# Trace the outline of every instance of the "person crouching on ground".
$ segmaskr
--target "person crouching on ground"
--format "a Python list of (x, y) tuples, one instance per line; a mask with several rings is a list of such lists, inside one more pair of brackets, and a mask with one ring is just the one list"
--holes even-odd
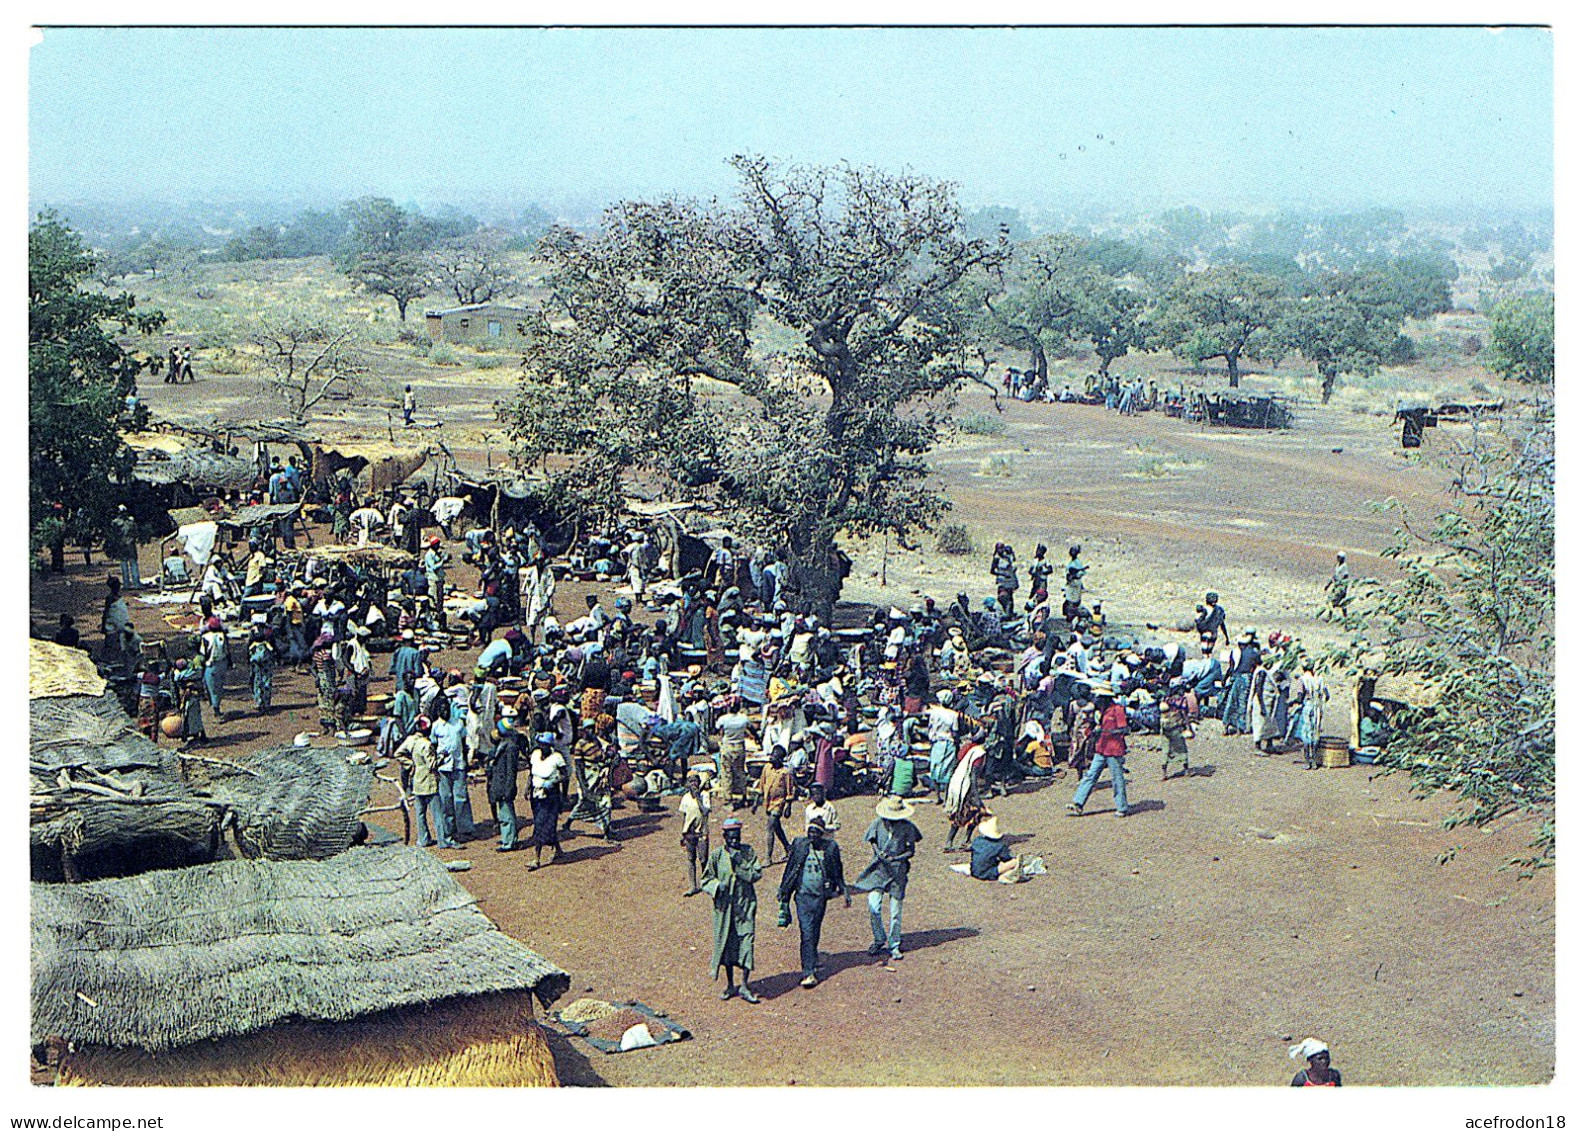
[(1007, 845), (997, 816), (991, 815), (981, 822), (971, 845), (971, 858), (970, 873), (973, 878), (985, 880), (995, 880), (1006, 883), (1017, 883), (1022, 877), (1023, 858), (1012, 855)]
[[(871, 844), (874, 858), (853, 884), (854, 890), (867, 892), (873, 942), (869, 950), (870, 955), (877, 956), (887, 951), (891, 960), (902, 959), (901, 942), (902, 912), (911, 862), (922, 834), (909, 819), (914, 813), (914, 807), (900, 797), (887, 797), (877, 804), (875, 817), (863, 838)], [(881, 907), (883, 893), (889, 898), (889, 922), (883, 930)]]
[(851, 907), (851, 899), (845, 887), (840, 849), (836, 842), (828, 837), (824, 822), (820, 817), (812, 817), (808, 823), (806, 835), (795, 839), (790, 848), (778, 894), (781, 911), (778, 924), (786, 927), (790, 899), (797, 910), (800, 934), (801, 986), (809, 989), (817, 985), (819, 970), (819, 946), (822, 923), (829, 898), (841, 895), (845, 908)]
[[(703, 877), (702, 890), (713, 897), (713, 978), (721, 971), (726, 974), (726, 986), (720, 996), (725, 1001), (737, 995), (752, 1005), (760, 1000), (749, 985), (749, 976), (754, 966), (754, 944), (757, 901), (755, 885), (763, 873), (763, 868), (753, 848), (742, 842), (742, 820), (729, 817), (722, 825), (724, 844), (710, 852)], [(739, 987), (735, 989), (734, 978), (735, 967), (740, 971)]]

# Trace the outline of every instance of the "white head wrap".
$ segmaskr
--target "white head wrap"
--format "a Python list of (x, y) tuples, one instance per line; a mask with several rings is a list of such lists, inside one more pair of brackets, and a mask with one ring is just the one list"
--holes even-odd
[(1329, 1048), (1325, 1043), (1317, 1039), (1309, 1037), (1289, 1049), (1289, 1058), (1294, 1060), (1300, 1057), (1305, 1059), (1321, 1053), (1329, 1053)]

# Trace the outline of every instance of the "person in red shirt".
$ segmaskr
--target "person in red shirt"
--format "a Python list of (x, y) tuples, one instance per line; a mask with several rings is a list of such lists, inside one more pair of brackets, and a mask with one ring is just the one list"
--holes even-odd
[(1082, 815), (1084, 805), (1105, 769), (1110, 766), (1116, 815), (1124, 818), (1128, 813), (1125, 775), (1126, 739), (1129, 729), (1125, 707), (1114, 699), (1114, 690), (1107, 684), (1094, 687), (1095, 703), (1100, 719), (1092, 759), (1067, 809), (1071, 815)]

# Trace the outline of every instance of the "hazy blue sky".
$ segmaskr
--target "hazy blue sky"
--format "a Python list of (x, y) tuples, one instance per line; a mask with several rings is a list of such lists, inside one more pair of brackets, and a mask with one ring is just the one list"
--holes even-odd
[(904, 166), (960, 182), (967, 203), (1260, 204), (1552, 206), (1552, 37), (1541, 30), (1330, 29), (1212, 30), (241, 30), (49, 29), (30, 57), (30, 174), (34, 198), (343, 198), (369, 191), (428, 202), (492, 195), (564, 201), (650, 193), (727, 191), (727, 155), (751, 150), (791, 160)]

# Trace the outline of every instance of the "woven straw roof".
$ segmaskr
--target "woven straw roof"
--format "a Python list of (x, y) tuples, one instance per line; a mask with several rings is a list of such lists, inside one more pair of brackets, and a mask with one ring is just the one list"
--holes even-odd
[(531, 989), (545, 1009), (568, 988), (569, 975), (497, 929), (435, 857), (416, 848), (359, 847), (324, 861), (230, 861), (74, 885), (32, 884), (32, 1043), (59, 1037), (73, 1042), (159, 1051), (252, 1032), (285, 1020), (344, 1021), (388, 1008), (500, 991)]
[(34, 639), (30, 642), (29, 698), (34, 700), (49, 697), (85, 695), (96, 696), (103, 694), (107, 685), (99, 673), (90, 655), (83, 650)]
[(126, 445), (136, 451), (155, 451), (173, 454), (186, 450), (191, 444), (175, 436), (160, 432), (127, 432), (122, 434), (122, 439)]
[(237, 489), (249, 487), (256, 477), (256, 468), (250, 460), (191, 448), (166, 458), (157, 457), (157, 453), (146, 453), (138, 461), (133, 472), (134, 479), (157, 485), (184, 483), (192, 486)]
[(33, 699), (30, 705), (30, 761), (52, 773), (63, 767), (89, 766), (102, 770), (123, 770), (135, 768), (161, 769), (177, 777), (175, 754), (159, 748), (136, 730), (113, 692), (94, 696), (84, 695)]
[(218, 520), (221, 525), (243, 528), (293, 515), (300, 509), (301, 503), (281, 503), (277, 504), (252, 504), (237, 508), (233, 513)]
[(329, 561), (369, 562), (386, 566), (401, 565), (414, 561), (416, 556), (399, 548), (379, 543), (371, 543), (366, 546), (343, 544), (324, 544), (295, 551), (295, 555), (302, 561), (312, 558)]
[(201, 768), (210, 776), (209, 795), (236, 810), (236, 835), (245, 853), (281, 860), (331, 857), (348, 849), (360, 828), (360, 815), (369, 803), (373, 774), (370, 764), (353, 765), (347, 762), (342, 751), (336, 749), (284, 746), (259, 750), (238, 763), (243, 769), (234, 773), (206, 764)]
[(249, 1035), (196, 1043), (158, 1054), (132, 1049), (81, 1045), (63, 1052), (55, 1084), (64, 1086), (479, 1087), (557, 1086), (558, 1080), (552, 1052), (532, 1013), (529, 994), (514, 992), (450, 999), (439, 1003), (384, 1011), (346, 1022), (285, 1022)]

